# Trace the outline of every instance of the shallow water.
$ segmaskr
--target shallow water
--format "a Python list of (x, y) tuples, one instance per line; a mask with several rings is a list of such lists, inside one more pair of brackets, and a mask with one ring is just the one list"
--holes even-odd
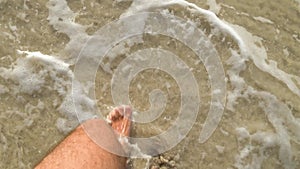
[[(142, 153), (156, 156), (149, 159), (132, 158), (130, 164), (134, 168), (216, 168), (260, 169), (275, 168), (296, 169), (300, 167), (300, 5), (298, 1), (287, 1), (282, 2), (261, 0), (249, 1), (226, 0), (220, 1), (142, 1), (95, 1), (91, 0), (71, 1), (17, 1), (0, 0), (0, 35), (1, 39), (0, 52), (0, 168), (32, 168), (81, 121), (96, 116), (104, 116), (117, 104), (126, 104), (130, 102), (136, 112), (134, 116), (136, 121), (149, 120), (150, 116), (146, 116), (145, 111), (158, 114), (158, 118), (146, 123), (135, 124), (133, 130), (133, 138), (156, 136), (171, 128), (175, 128), (175, 132), (163, 139), (153, 140), (148, 144), (141, 145), (136, 157)], [(163, 24), (154, 26), (155, 20), (138, 12), (157, 12), (166, 16)], [(117, 24), (114, 28), (112, 21), (132, 15), (140, 16), (131, 21), (135, 25)], [(103, 50), (99, 46), (110, 43), (109, 38), (119, 40), (107, 50)], [(118, 39), (125, 34), (123, 30), (134, 33), (139, 32), (143, 33)], [(160, 51), (171, 51), (178, 59), (169, 59), (170, 53)], [(135, 66), (141, 70), (136, 74), (130, 72)], [(78, 56), (88, 58), (76, 63)], [(99, 57), (102, 51), (107, 51), (103, 57)], [(95, 38), (105, 37), (105, 42)], [(148, 60), (146, 56), (159, 59)], [(102, 59), (98, 68), (97, 59)], [(118, 76), (118, 71), (127, 75)], [(180, 21), (172, 16), (184, 18)], [(97, 68), (93, 74), (93, 65)], [(176, 121), (179, 117), (185, 120)], [(134, 143), (140, 140), (131, 139)], [(206, 119), (212, 117), (212, 122)], [(79, 120), (75, 112), (79, 113)]]

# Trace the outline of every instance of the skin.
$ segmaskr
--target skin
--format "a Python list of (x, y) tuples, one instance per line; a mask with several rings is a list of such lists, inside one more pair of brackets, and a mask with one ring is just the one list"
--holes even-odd
[(34, 168), (37, 169), (126, 169), (126, 157), (116, 155), (105, 150), (106, 148), (113, 149), (117, 154), (126, 155), (120, 143), (117, 138), (120, 136), (130, 136), (130, 131), (131, 123), (130, 119), (132, 111), (129, 106), (123, 106), (115, 108), (108, 116), (108, 120), (112, 123), (108, 124), (104, 120), (98, 119), (94, 119), (88, 120), (79, 126), (67, 137), (47, 156)]

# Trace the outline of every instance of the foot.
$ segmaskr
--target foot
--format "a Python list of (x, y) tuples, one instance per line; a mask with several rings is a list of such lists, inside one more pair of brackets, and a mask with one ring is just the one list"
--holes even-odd
[(131, 120), (132, 111), (130, 107), (123, 105), (125, 106), (120, 106), (115, 108), (111, 111), (107, 117), (107, 119), (112, 127), (119, 136), (130, 136)]

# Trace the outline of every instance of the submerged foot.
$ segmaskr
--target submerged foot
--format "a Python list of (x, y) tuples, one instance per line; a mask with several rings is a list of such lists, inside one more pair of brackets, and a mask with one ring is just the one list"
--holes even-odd
[(132, 109), (128, 106), (123, 105), (125, 106), (120, 106), (115, 108), (111, 111), (107, 117), (107, 119), (112, 127), (119, 136), (128, 136), (130, 135), (131, 125), (131, 121)]

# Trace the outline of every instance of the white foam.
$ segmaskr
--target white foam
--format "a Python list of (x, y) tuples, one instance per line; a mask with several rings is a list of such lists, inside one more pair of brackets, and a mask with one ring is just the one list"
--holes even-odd
[(218, 153), (223, 154), (225, 149), (225, 147), (224, 146), (216, 145), (215, 148), (217, 149)]
[[(78, 123), (76, 112), (72, 98), (74, 97), (80, 97), (81, 103), (79, 104), (86, 105), (92, 107), (93, 105), (84, 90), (75, 91), (75, 96), (73, 94), (71, 88), (73, 73), (69, 67), (70, 65), (64, 62), (57, 57), (43, 54), (39, 52), (22, 51), (18, 50), (18, 54), (24, 54), (27, 56), (18, 58), (16, 62), (8, 68), (0, 67), (0, 75), (5, 79), (9, 79), (13, 81), (16, 85), (10, 85), (10, 89), (6, 88), (2, 88), (2, 92), (6, 92), (11, 89), (16, 98), (17, 97), (19, 101), (23, 101), (18, 94), (21, 93), (25, 93), (33, 95), (42, 91), (41, 89), (45, 88), (49, 89), (53, 91), (57, 91), (62, 98), (62, 102), (58, 104), (57, 100), (53, 100), (54, 107), (58, 106), (58, 110), (64, 116), (68, 119), (60, 118), (57, 121), (57, 126), (60, 131), (66, 133), (72, 130)], [(95, 116), (89, 115), (90, 111), (82, 114), (86, 118), (91, 118)], [(50, 77), (53, 83), (46, 83), (46, 77)], [(28, 120), (24, 123), (31, 126), (32, 120)], [(42, 110), (43, 105), (39, 102), (38, 107)], [(30, 107), (26, 107), (27, 111), (31, 112), (33, 108), (27, 109)], [(41, 66), (42, 66), (42, 69), (36, 69)], [(83, 87), (80, 88), (84, 89)]]
[[(259, 154), (252, 152), (251, 155), (253, 159), (252, 162), (246, 165), (242, 165), (242, 163), (246, 163), (243, 160), (245, 154), (242, 151), (236, 158), (236, 166), (239, 168), (245, 168), (249, 167), (251, 168), (256, 167), (260, 168), (264, 159), (269, 158), (264, 153), (268, 148), (272, 147), (279, 146), (279, 159), (282, 164), (284, 168), (288, 169), (292, 168), (296, 168), (296, 163), (292, 159), (294, 155), (292, 151), (291, 140), (299, 143), (300, 137), (299, 133), (300, 127), (300, 123), (294, 117), (292, 113), (286, 105), (278, 100), (275, 96), (269, 93), (265, 92), (261, 92), (257, 91), (250, 87), (246, 92), (250, 95), (257, 97), (263, 101), (259, 104), (264, 111), (269, 121), (275, 129), (276, 131), (275, 133), (269, 132), (264, 132), (258, 131), (254, 134), (250, 135), (246, 128), (236, 128), (239, 134), (238, 139), (250, 138), (249, 145), (245, 145), (245, 147), (252, 146), (251, 141), (257, 141), (263, 145), (259, 148)], [(283, 124), (290, 124), (286, 125)]]
[(44, 84), (45, 83), (45, 79), (46, 71), (40, 70), (42, 71), (36, 72), (35, 72), (34, 68), (33, 68), (31, 63), (28, 59), (20, 58), (16, 61), (15, 65), (13, 65), (9, 68), (0, 67), (0, 76), (5, 79), (9, 79), (13, 81), (20, 88), (13, 88), (13, 92), (16, 93), (21, 92), (31, 94), (33, 94), (33, 92), (40, 92), (41, 88)]
[(205, 15), (207, 19), (213, 26), (217, 26), (219, 30), (225, 33), (227, 33), (231, 35), (233, 39), (235, 39), (239, 45), (242, 51), (246, 50), (246, 48), (243, 41), (239, 35), (237, 34), (235, 30), (230, 27), (227, 23), (221, 21), (213, 12), (203, 9), (192, 3), (188, 2), (184, 0), (167, 0), (163, 1), (155, 0), (151, 1), (143, 0), (134, 0), (132, 4), (126, 12), (121, 15), (121, 17), (127, 16), (140, 12), (146, 12), (151, 10), (151, 9), (167, 7), (173, 5), (180, 5), (184, 7), (192, 12), (196, 12)]
[(272, 24), (273, 24), (275, 23), (270, 20), (261, 16), (256, 16), (258, 17), (253, 17), (254, 19), (263, 23)]
[(300, 38), (297, 34), (293, 34), (292, 36), (299, 44), (300, 42)]
[(207, 0), (207, 4), (209, 5), (209, 10), (215, 13), (215, 14), (219, 14), (220, 10), (221, 10), (221, 6), (218, 4), (217, 4), (216, 0)]
[[(262, 42), (262, 38), (255, 36), (250, 33), (244, 28), (240, 26), (227, 23), (229, 25), (236, 30), (245, 43), (247, 47), (247, 55), (248, 57), (249, 55), (253, 62), (257, 67), (263, 71), (268, 73), (276, 78), (286, 84), (290, 91), (294, 93), (300, 97), (300, 90), (292, 79), (296, 77), (296, 78), (300, 78), (298, 76), (292, 75), (285, 72), (281, 70), (277, 67), (277, 63), (273, 60), (268, 59), (266, 50), (265, 49)], [(297, 80), (298, 84), (300, 81)], [(267, 62), (268, 60), (269, 64)]]
[(66, 51), (70, 54), (68, 60), (69, 63), (74, 64), (79, 54), (82, 47), (85, 43), (86, 41), (89, 37), (86, 32), (85, 32), (88, 27), (88, 26), (81, 25), (75, 22), (75, 17), (78, 15), (72, 11), (67, 4), (67, 0), (48, 0), (50, 1), (46, 4), (49, 10), (49, 14), (47, 19), (49, 20), (49, 24), (53, 26), (56, 31), (66, 34), (70, 39), (70, 40), (67, 45), (66, 44), (65, 51)]
[(18, 53), (21, 54), (26, 54), (26, 58), (31, 59), (36, 59), (42, 61), (42, 63), (47, 65), (47, 66), (52, 68), (59, 73), (69, 74), (67, 75), (70, 77), (72, 77), (71, 74), (69, 67), (70, 65), (52, 56), (43, 54), (39, 52), (33, 52), (17, 50)]
[(250, 137), (250, 135), (246, 128), (242, 127), (238, 128), (236, 128), (237, 134), (238, 134), (240, 139), (245, 139)]
[(263, 143), (263, 145), (265, 148), (274, 147), (277, 145), (278, 145), (278, 141), (280, 141), (276, 135), (277, 134), (262, 132), (259, 131), (255, 133), (251, 136), (252, 140), (253, 140)]
[(140, 148), (137, 144), (134, 144), (130, 143), (127, 137), (119, 137), (118, 140), (121, 144), (123, 148), (125, 151), (125, 153), (127, 153), (131, 154), (131, 158), (140, 158), (149, 159), (152, 157), (148, 155), (143, 153), (142, 152)]
[(289, 52), (287, 48), (285, 48), (284, 47), (283, 52), (286, 57), (288, 57), (290, 53)]

